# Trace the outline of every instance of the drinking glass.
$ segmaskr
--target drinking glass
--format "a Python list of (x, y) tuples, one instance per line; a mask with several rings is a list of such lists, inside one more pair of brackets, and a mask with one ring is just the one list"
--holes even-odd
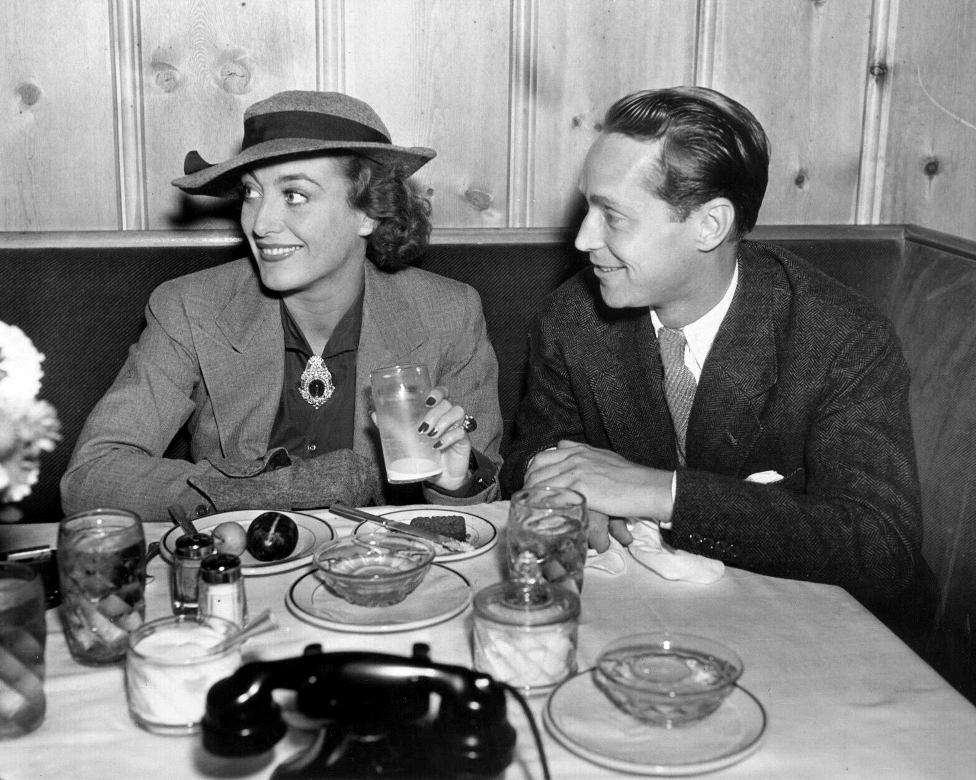
[(62, 592), (61, 616), (69, 649), (75, 660), (86, 665), (103, 665), (121, 662), (125, 656), (128, 634), (143, 623), (145, 612), (144, 594), (146, 549), (141, 521), (135, 513), (125, 510), (101, 508), (75, 514), (61, 521), (58, 536), (58, 561)]
[(45, 717), (46, 703), (43, 685), (45, 671), (44, 652), (46, 635), (44, 590), (40, 574), (31, 567), (16, 563), (0, 563), (0, 739), (26, 734), (37, 728)]
[(417, 431), (427, 411), (425, 402), (432, 389), (427, 366), (420, 364), (405, 364), (380, 368), (371, 373), (372, 392), (381, 439), (387, 478), (390, 483), (418, 482), (440, 474), (442, 470), (440, 455), (433, 447), (434, 439)]
[(222, 651), (213, 652), (213, 648), (237, 629), (234, 624), (218, 616), (182, 615), (162, 618), (146, 623), (129, 635), (125, 670), (126, 694), (130, 715), (135, 723), (150, 732), (172, 736), (197, 733), (205, 711), (207, 693), (215, 682), (231, 675), (241, 664), (240, 644), (234, 645)]
[(507, 530), (507, 546), (509, 569), (513, 575), (516, 562), (523, 551), (531, 551), (539, 561), (542, 574), (549, 582), (569, 586), (579, 593), (582, 589), (584, 568), (587, 555), (588, 516), (585, 497), (578, 492), (567, 488), (547, 487), (533, 487), (516, 492), (511, 499)]

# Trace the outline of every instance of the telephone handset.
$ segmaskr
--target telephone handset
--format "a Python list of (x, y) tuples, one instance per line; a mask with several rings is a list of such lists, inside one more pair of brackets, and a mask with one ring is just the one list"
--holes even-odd
[(463, 667), (432, 663), (427, 645), (417, 644), (411, 657), (364, 652), (322, 653), (319, 645), (309, 645), (301, 656), (274, 661), (248, 663), (210, 688), (202, 725), (204, 749), (214, 754), (227, 757), (255, 756), (272, 748), (287, 730), (271, 691), (279, 689), (295, 690), (297, 711), (323, 724), (312, 746), (277, 767), (271, 778), (465, 778), (485, 780), (499, 776), (513, 759), (516, 733), (506, 718), (505, 686), (488, 676)]

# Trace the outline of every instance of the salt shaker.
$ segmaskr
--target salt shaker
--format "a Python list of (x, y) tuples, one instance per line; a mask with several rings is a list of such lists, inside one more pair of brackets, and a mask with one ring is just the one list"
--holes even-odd
[(210, 535), (202, 533), (180, 535), (175, 542), (174, 560), (171, 583), (173, 612), (177, 615), (196, 615), (198, 608), (198, 579), (200, 566), (204, 558), (213, 553), (213, 541)]
[(204, 559), (200, 567), (199, 600), (200, 615), (221, 617), (239, 626), (245, 626), (247, 618), (247, 610), (246, 597), (240, 559), (232, 554), (220, 553), (211, 555)]
[(478, 593), (474, 600), (474, 665), (477, 670), (492, 675), (496, 680), (510, 684), (527, 695), (545, 694), (577, 670), (576, 653), (580, 600), (577, 594), (564, 587), (548, 583), (542, 575), (538, 559), (530, 550), (519, 554), (513, 566), (513, 579), (487, 587)]

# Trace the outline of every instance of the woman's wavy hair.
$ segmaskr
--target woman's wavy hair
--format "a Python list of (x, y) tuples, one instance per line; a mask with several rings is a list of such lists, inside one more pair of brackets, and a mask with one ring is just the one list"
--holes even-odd
[(431, 206), (428, 198), (401, 168), (387, 166), (358, 155), (342, 155), (339, 166), (349, 183), (348, 203), (353, 208), (361, 211), (376, 221), (376, 227), (367, 240), (366, 257), (379, 268), (391, 271), (415, 261), (427, 249), (431, 230)]
[(715, 197), (726, 197), (735, 208), (735, 239), (741, 238), (754, 227), (767, 188), (770, 147), (767, 135), (754, 115), (739, 103), (715, 91), (700, 87), (677, 87), (633, 93), (617, 101), (606, 113), (603, 131), (618, 133), (643, 141), (661, 141), (660, 161), (648, 175), (648, 188), (651, 193), (669, 204), (674, 218), (682, 222), (697, 208)]

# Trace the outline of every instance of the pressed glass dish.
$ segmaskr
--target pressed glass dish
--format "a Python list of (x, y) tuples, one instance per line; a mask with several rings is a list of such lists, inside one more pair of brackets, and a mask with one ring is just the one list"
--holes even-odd
[(599, 655), (593, 675), (595, 684), (619, 709), (644, 722), (668, 728), (694, 723), (713, 713), (733, 689), (743, 670), (743, 664), (738, 655), (721, 643), (693, 635), (665, 631), (625, 636), (611, 643)]
[(374, 533), (348, 536), (320, 547), (313, 556), (319, 577), (328, 590), (348, 602), (359, 606), (378, 607), (394, 605), (404, 600), (425, 578), (435, 555), (435, 545), (421, 539), (395, 533)]

